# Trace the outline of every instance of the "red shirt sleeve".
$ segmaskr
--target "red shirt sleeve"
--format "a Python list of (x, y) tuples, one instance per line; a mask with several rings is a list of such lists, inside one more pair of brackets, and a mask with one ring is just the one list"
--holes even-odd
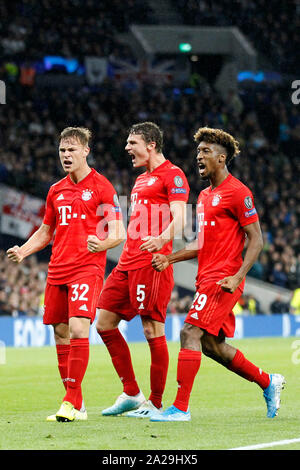
[(43, 220), (43, 223), (52, 227), (55, 227), (56, 223), (56, 215), (55, 210), (53, 205), (52, 196), (52, 189), (51, 187), (48, 193), (46, 201), (45, 212)]
[(251, 192), (248, 187), (244, 187), (234, 193), (233, 198), (234, 204), (232, 209), (235, 215), (239, 221), (241, 226), (245, 226), (255, 222), (259, 220), (259, 218), (255, 207), (254, 200), (253, 196)]
[(122, 220), (122, 213), (117, 193), (112, 184), (104, 177), (102, 184), (100, 199), (100, 203), (97, 211), (97, 215), (99, 215), (106, 219), (107, 222), (114, 220)]
[(176, 201), (183, 201), (187, 202), (189, 197), (190, 188), (186, 177), (183, 171), (179, 168), (175, 167), (174, 169), (170, 169), (165, 179), (165, 184), (167, 188), (169, 202)]

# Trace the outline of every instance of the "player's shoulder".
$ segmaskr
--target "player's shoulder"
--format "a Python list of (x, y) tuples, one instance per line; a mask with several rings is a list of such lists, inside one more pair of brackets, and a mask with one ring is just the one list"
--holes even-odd
[(92, 178), (94, 183), (97, 187), (100, 185), (100, 188), (104, 186), (111, 186), (112, 184), (107, 177), (100, 173), (94, 169), (93, 170)]
[(230, 178), (228, 183), (228, 187), (229, 185), (231, 191), (236, 192), (246, 192), (251, 193), (251, 192), (250, 188), (239, 179), (234, 176), (231, 174), (230, 173)]
[(68, 178), (66, 175), (65, 177), (56, 182), (51, 185), (49, 189), (49, 193), (58, 191), (62, 188), (67, 184), (68, 184)]
[(188, 186), (188, 184), (184, 171), (178, 166), (167, 160), (167, 161), (163, 167), (161, 172), (161, 176), (163, 180), (164, 180), (166, 184), (175, 184), (175, 186), (180, 186), (178, 187), (184, 186), (182, 185)]
[(177, 172), (183, 174), (184, 174), (184, 171), (177, 165), (176, 165), (170, 161), (168, 159), (167, 161), (166, 168), (164, 168), (168, 171)]

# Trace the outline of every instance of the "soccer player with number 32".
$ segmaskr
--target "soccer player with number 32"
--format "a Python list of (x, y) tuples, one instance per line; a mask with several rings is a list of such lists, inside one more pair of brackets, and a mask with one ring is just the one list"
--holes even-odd
[(103, 283), (106, 261), (106, 251), (120, 244), (126, 235), (122, 220), (120, 208), (116, 191), (108, 180), (88, 165), (87, 158), (90, 151), (89, 144), (91, 134), (89, 130), (81, 127), (70, 127), (63, 130), (59, 140), (59, 156), (62, 167), (67, 176), (51, 186), (47, 196), (46, 207), (43, 223), (24, 245), (11, 247), (7, 252), (8, 258), (19, 263), (26, 257), (42, 249), (49, 244), (54, 236), (51, 259), (49, 265), (46, 289), (43, 322), (53, 325), (56, 345), (59, 372), (65, 388), (65, 395), (61, 406), (56, 414), (48, 416), (47, 420), (67, 422), (87, 419), (87, 413), (83, 401), (81, 385), (88, 365), (89, 355), (89, 334), (90, 326), (95, 317), (96, 305)]

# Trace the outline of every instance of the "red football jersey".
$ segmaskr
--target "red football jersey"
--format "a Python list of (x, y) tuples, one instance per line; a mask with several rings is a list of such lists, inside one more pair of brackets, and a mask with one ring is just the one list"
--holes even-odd
[(77, 185), (72, 181), (69, 175), (51, 186), (47, 197), (45, 214), (43, 223), (55, 228), (55, 234), (50, 262), (48, 270), (48, 283), (53, 284), (64, 284), (89, 274), (98, 274), (103, 277), (105, 272), (106, 252), (90, 253), (87, 248), (87, 235), (96, 235), (103, 240), (107, 235), (107, 222), (111, 220), (120, 219), (122, 215), (115, 189), (107, 179), (92, 169), (90, 173), (81, 181)]
[(243, 227), (258, 220), (258, 215), (254, 205), (253, 196), (250, 190), (241, 182), (232, 175), (230, 173), (227, 178), (217, 187), (213, 190), (209, 187), (200, 192), (197, 203), (198, 243), (198, 271), (196, 279), (196, 287), (202, 282), (207, 280), (216, 281), (221, 279), (226, 276), (234, 275), (239, 269), (243, 262), (242, 255), (246, 237)]
[[(144, 243), (142, 239), (147, 236), (159, 236), (168, 226), (172, 220), (172, 216), (170, 210), (170, 203), (173, 201), (183, 201), (187, 202), (189, 195), (189, 186), (184, 173), (180, 168), (174, 165), (168, 160), (167, 160), (151, 172), (145, 172), (137, 178), (131, 193), (130, 221), (128, 226), (127, 237), (118, 265), (118, 269), (123, 270), (131, 270), (140, 268), (152, 263), (152, 253), (140, 250), (140, 246)], [(172, 253), (172, 240), (161, 249), (160, 253), (167, 254)]]

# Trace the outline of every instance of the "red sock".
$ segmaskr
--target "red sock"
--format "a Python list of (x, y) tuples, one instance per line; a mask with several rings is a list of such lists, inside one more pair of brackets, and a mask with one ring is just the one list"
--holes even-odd
[(67, 392), (64, 398), (64, 401), (68, 401), (72, 403), (76, 409), (80, 409), (82, 405), (82, 394), (81, 385), (87, 368), (89, 357), (89, 338), (77, 338), (70, 340), (70, 349), (68, 365), (68, 371)]
[(61, 378), (64, 386), (67, 391), (68, 366), (68, 360), (70, 348), (70, 344), (57, 344), (56, 347), (58, 363), (58, 367)]
[(270, 376), (245, 358), (241, 351), (237, 350), (232, 362), (226, 367), (230, 370), (234, 372), (249, 381), (254, 382), (259, 385), (263, 389), (268, 387), (270, 383)]
[(123, 391), (130, 396), (134, 396), (138, 394), (140, 390), (136, 381), (131, 359), (131, 356), (129, 348), (124, 338), (117, 327), (115, 329), (103, 331), (99, 333), (103, 341), (107, 348), (112, 360), (115, 369), (119, 377), (123, 384)]
[(178, 356), (177, 375), (178, 389), (175, 401), (174, 402), (174, 406), (183, 411), (187, 411), (189, 403), (190, 396), (195, 378), (198, 371), (200, 367), (201, 361), (201, 351), (197, 351), (186, 349), (181, 349)]
[(162, 397), (165, 387), (168, 369), (169, 361), (169, 356), (167, 344), (165, 335), (160, 337), (152, 338), (148, 340), (149, 344), (151, 355), (150, 381), (151, 393), (149, 399), (158, 409), (162, 406)]

